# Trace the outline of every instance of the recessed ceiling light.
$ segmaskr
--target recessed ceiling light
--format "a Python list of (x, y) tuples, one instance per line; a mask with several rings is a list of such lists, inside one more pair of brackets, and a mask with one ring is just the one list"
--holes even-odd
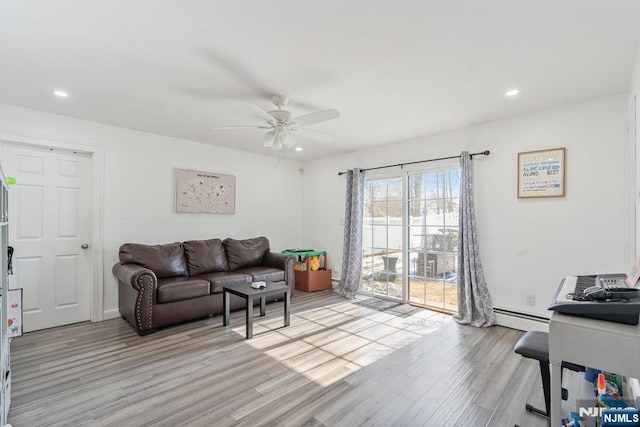
[(511, 97), (516, 95), (519, 94), (519, 90), (517, 89), (511, 89), (506, 92), (506, 96), (507, 96)]
[(303, 150), (302, 147), (297, 147), (296, 146), (295, 151), (302, 151)]
[(56, 96), (65, 98), (69, 96), (67, 92), (60, 90), (56, 90), (53, 92)]

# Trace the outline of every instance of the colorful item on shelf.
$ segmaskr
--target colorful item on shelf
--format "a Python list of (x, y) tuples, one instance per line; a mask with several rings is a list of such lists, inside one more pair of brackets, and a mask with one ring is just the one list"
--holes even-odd
[(309, 258), (309, 265), (311, 270), (314, 271), (318, 271), (320, 267), (320, 260), (319, 256), (312, 256), (310, 257)]

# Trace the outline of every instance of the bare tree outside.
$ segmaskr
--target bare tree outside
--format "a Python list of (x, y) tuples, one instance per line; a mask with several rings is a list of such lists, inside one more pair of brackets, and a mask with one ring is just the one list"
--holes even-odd
[(435, 194), (437, 215), (440, 215), (440, 174), (438, 173), (436, 174), (435, 175), (435, 181), (436, 181), (434, 190)]
[[(410, 195), (409, 193), (410, 200), (418, 200), (423, 198), (423, 179), (415, 176), (411, 176), (410, 179)], [(422, 215), (421, 203), (410, 203), (410, 217), (418, 217)]]

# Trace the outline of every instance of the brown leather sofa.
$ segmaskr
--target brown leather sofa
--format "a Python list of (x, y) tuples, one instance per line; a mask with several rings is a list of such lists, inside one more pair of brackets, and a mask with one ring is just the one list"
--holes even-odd
[[(217, 239), (190, 241), (159, 245), (149, 245), (129, 243), (123, 244), (119, 250), (119, 261), (112, 269), (119, 283), (119, 309), (122, 316), (142, 335), (154, 332), (156, 328), (223, 313), (223, 286), (235, 283), (247, 283), (260, 280), (269, 281), (288, 285), (293, 293), (295, 257), (270, 251), (268, 238), (258, 237), (253, 239), (239, 240), (228, 238), (223, 241)], [(230, 304), (232, 310), (244, 308), (246, 303), (244, 299), (231, 295)]]

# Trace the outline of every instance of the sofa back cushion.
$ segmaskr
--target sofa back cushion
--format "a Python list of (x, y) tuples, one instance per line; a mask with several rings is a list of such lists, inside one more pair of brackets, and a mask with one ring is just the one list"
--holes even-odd
[(233, 271), (241, 268), (260, 265), (265, 254), (270, 251), (269, 242), (266, 237), (251, 238), (253, 239), (238, 240), (227, 238), (223, 242), (226, 252), (230, 270)]
[(123, 244), (120, 248), (119, 253), (119, 258), (121, 263), (132, 263), (140, 265), (153, 271), (157, 278), (183, 276), (188, 276), (187, 265), (183, 251), (183, 247), (181, 243), (177, 242), (175, 243), (160, 245), (149, 245), (130, 243)]
[(187, 241), (183, 243), (185, 255), (187, 262), (190, 276), (195, 276), (207, 273), (229, 271), (229, 267), (225, 250), (221, 239), (211, 239), (209, 240), (199, 240)]

